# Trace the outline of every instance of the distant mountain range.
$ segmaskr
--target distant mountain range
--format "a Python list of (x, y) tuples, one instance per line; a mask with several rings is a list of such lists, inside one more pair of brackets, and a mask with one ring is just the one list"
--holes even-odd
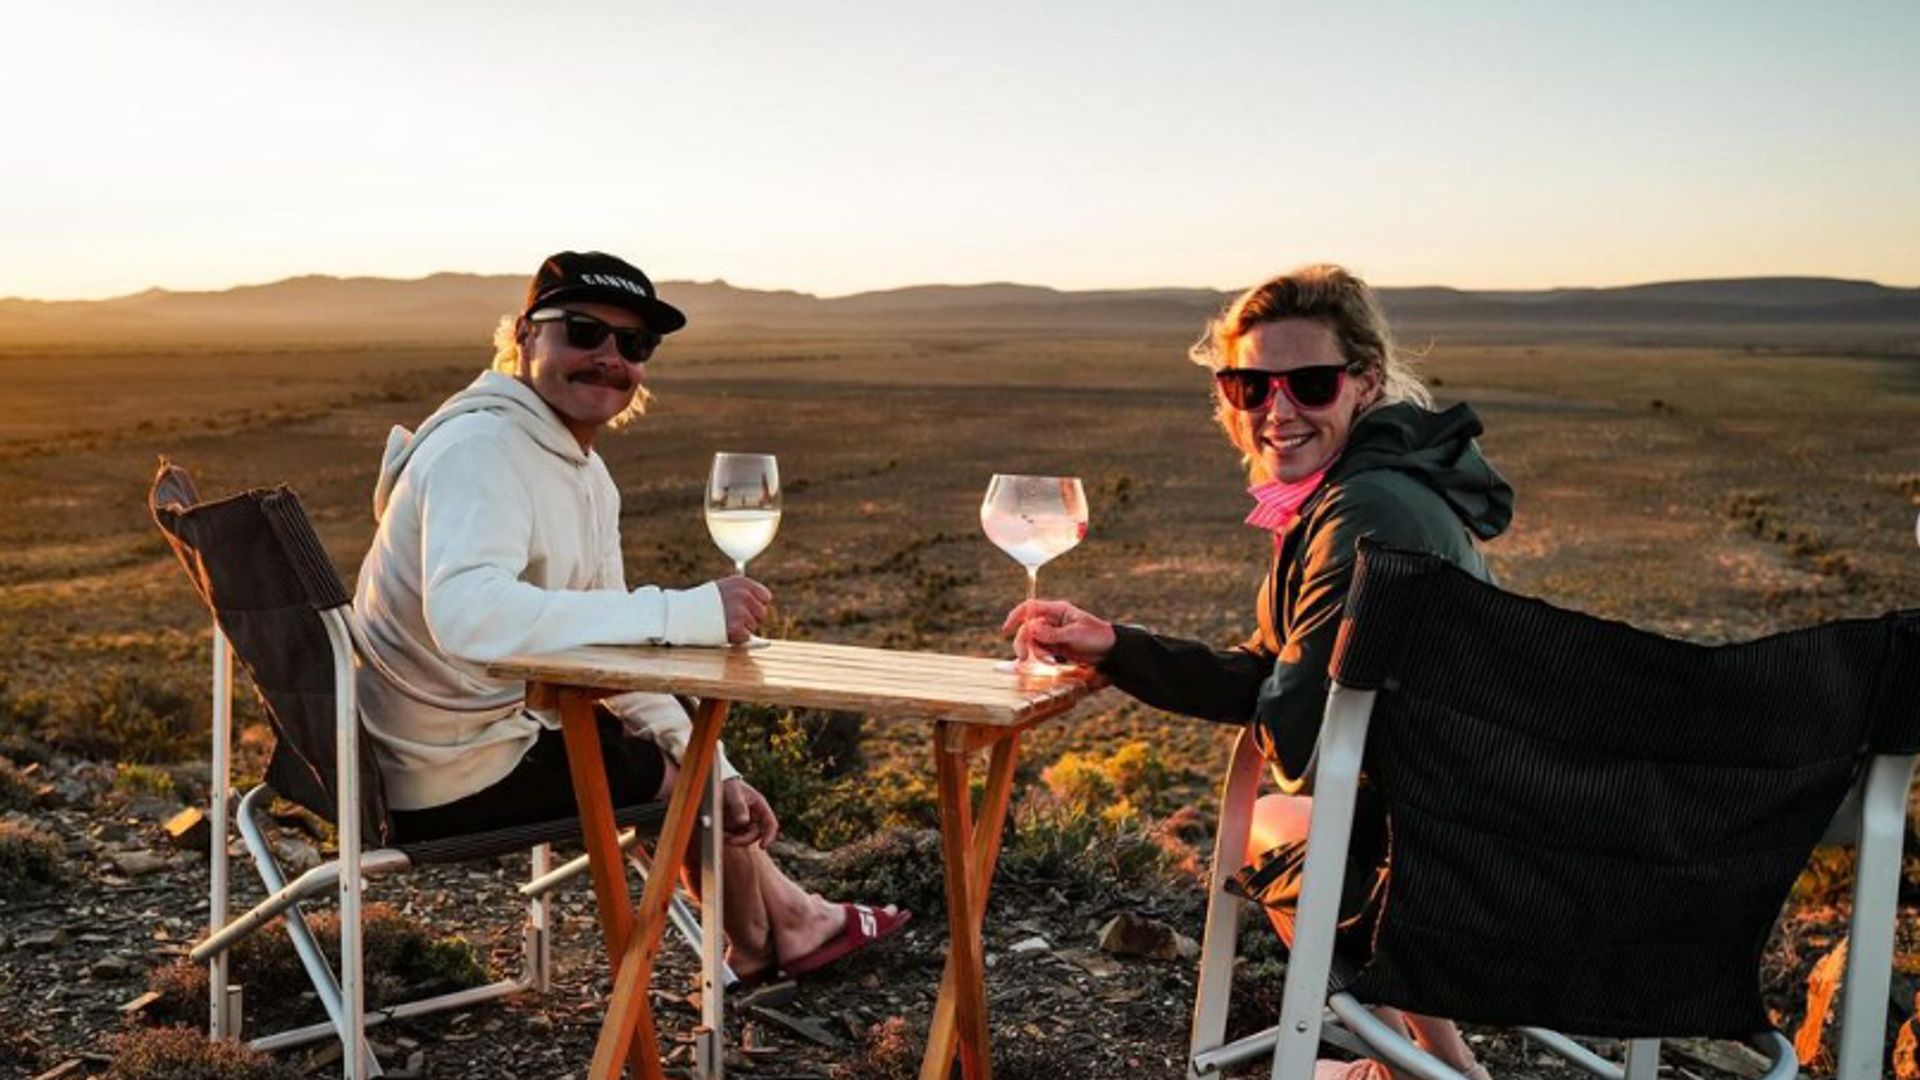
[[(1381, 294), (1402, 338), (1492, 341), (1581, 340), (1659, 344), (1704, 343), (1886, 349), (1920, 352), (1920, 290), (1842, 279), (1770, 277), (1670, 282), (1610, 288), (1565, 288), (1537, 291), (1471, 291), (1440, 287), (1387, 288)], [(0, 345), (194, 344), (236, 342), (484, 343), (498, 316), (516, 309), (524, 293), (523, 277), (443, 273), (416, 280), (306, 276), (213, 292), (175, 292), (158, 289), (102, 301), (0, 300)], [(1031, 332), (1096, 336), (1157, 331), (1192, 334), (1231, 294), (1211, 290), (1178, 288), (1070, 291), (1016, 284), (928, 285), (825, 298), (799, 292), (744, 289), (719, 282), (662, 282), (661, 295), (688, 311), (692, 332), (753, 329), (769, 332), (826, 332), (873, 328), (899, 332)]]

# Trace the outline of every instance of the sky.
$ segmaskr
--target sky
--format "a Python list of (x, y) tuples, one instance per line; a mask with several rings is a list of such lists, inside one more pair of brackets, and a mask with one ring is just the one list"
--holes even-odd
[(1521, 289), (1749, 275), (1824, 275), (1920, 286), (1920, 2), (1732, 0), (1260, 2), (743, 2), (329, 0), (327, 4), (66, 0), (10, 10), (0, 95), (0, 297), (101, 298), (150, 288), (215, 289), (308, 273), (416, 277), (443, 270), (527, 274), (552, 250), (595, 247), (627, 256), (655, 277), (835, 294), (929, 282), (1015, 281), (1066, 288), (1239, 287), (1305, 261), (1342, 261), (1378, 284)]

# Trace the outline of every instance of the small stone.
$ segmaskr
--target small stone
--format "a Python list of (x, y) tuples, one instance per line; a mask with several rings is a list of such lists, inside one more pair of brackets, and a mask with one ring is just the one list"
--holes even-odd
[(69, 938), (64, 929), (54, 928), (24, 935), (17, 939), (16, 945), (21, 948), (36, 951), (42, 951), (62, 947), (68, 944)]
[(163, 826), (173, 845), (178, 849), (203, 852), (209, 849), (212, 832), (211, 826), (205, 812), (196, 807), (188, 807), (169, 818)]
[(180, 804), (172, 799), (149, 795), (140, 795), (129, 800), (125, 808), (125, 814), (142, 822), (164, 822), (175, 816), (181, 808)]
[(1093, 951), (1078, 949), (1069, 949), (1058, 952), (1058, 956), (1077, 966), (1090, 975), (1096, 978), (1106, 978), (1118, 975), (1125, 970), (1123, 966)]
[(1009, 947), (1008, 952), (1015, 956), (1023, 956), (1036, 953), (1051, 951), (1052, 946), (1044, 937), (1036, 935), (1018, 941)]
[(323, 861), (321, 854), (313, 845), (300, 840), (288, 839), (275, 845), (274, 852), (288, 875), (297, 875), (320, 865)]
[(89, 967), (89, 972), (94, 978), (102, 980), (119, 980), (132, 977), (136, 972), (134, 965), (126, 960), (118, 957), (109, 956), (95, 962)]
[(166, 867), (167, 863), (165, 859), (150, 851), (139, 850), (135, 851), (115, 853), (109, 856), (109, 860), (118, 871), (128, 877), (139, 877), (156, 872)]
[(751, 1005), (746, 1008), (761, 1019), (781, 1027), (823, 1047), (835, 1048), (841, 1045), (841, 1040), (824, 1026), (819, 1020), (809, 1017), (792, 1015), (764, 1005)]
[(1098, 945), (1103, 952), (1118, 956), (1134, 956), (1160, 960), (1176, 960), (1181, 956), (1176, 933), (1171, 926), (1156, 920), (1124, 912), (1110, 919), (1099, 932)]

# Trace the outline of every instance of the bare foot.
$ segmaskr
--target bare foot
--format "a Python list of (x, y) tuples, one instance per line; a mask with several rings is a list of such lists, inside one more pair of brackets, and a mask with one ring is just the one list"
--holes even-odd
[(828, 901), (816, 894), (809, 894), (809, 901), (800, 917), (780, 921), (772, 927), (772, 943), (777, 956), (786, 958), (803, 957), (813, 952), (840, 933), (845, 925), (845, 911), (840, 904)]

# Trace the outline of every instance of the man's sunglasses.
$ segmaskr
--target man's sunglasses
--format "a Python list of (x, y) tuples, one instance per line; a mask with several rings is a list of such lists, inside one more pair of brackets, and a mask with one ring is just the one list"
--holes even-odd
[(531, 323), (561, 322), (568, 344), (576, 350), (587, 351), (599, 348), (611, 334), (620, 357), (631, 363), (640, 364), (647, 362), (661, 343), (661, 335), (643, 327), (617, 327), (588, 314), (558, 309), (543, 309), (526, 316)]
[(1222, 368), (1214, 373), (1221, 396), (1230, 407), (1242, 411), (1261, 411), (1271, 406), (1276, 386), (1297, 409), (1318, 410), (1332, 405), (1340, 395), (1350, 365), (1330, 364), (1296, 368), (1282, 372), (1253, 368)]

